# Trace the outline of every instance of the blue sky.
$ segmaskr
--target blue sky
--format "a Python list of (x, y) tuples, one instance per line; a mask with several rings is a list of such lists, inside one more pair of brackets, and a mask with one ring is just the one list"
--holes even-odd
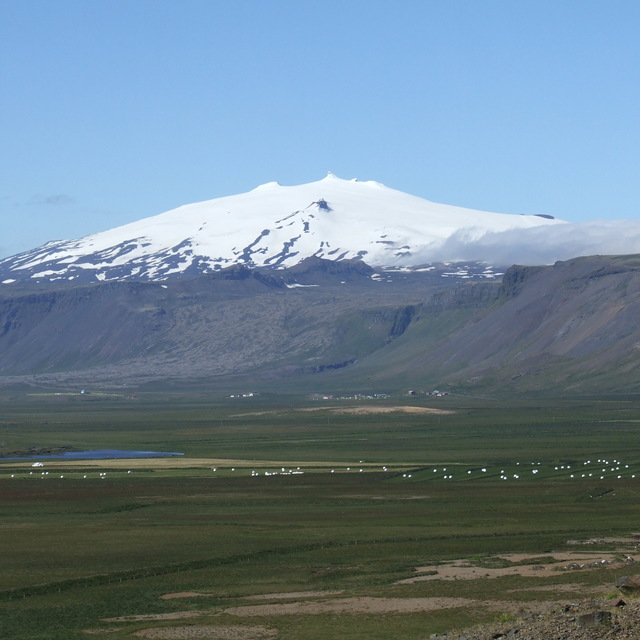
[(264, 182), (296, 184), (318, 180), (330, 171), (343, 178), (370, 180), (438, 202), (503, 213), (546, 213), (571, 221), (640, 218), (640, 3), (635, 0), (347, 0), (0, 0), (0, 120), (2, 146), (0, 173), (0, 256), (11, 255), (54, 239), (73, 238), (117, 226), (191, 202), (247, 191)]

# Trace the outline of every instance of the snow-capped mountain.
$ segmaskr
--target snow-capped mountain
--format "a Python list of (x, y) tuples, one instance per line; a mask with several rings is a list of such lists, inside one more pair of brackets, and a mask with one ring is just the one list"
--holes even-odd
[(296, 186), (283, 186), (275, 182), (265, 184), (245, 193), (187, 205), (129, 224), (74, 240), (56, 241), (0, 261), (0, 282), (6, 284), (23, 281), (162, 280), (178, 275), (206, 273), (239, 264), (254, 267), (288, 268), (311, 256), (332, 260), (360, 259), (372, 266), (385, 268), (414, 267), (436, 260), (459, 261), (467, 257), (455, 254), (443, 255), (445, 246), (467, 246), (494, 234), (561, 223), (549, 216), (514, 215), (484, 212), (436, 203), (392, 189), (374, 181), (343, 180), (329, 173), (323, 180)]

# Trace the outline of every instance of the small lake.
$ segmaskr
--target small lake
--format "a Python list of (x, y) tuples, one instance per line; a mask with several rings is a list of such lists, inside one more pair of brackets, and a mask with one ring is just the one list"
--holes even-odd
[(3, 460), (32, 460), (43, 459), (88, 460), (111, 459), (127, 459), (181, 456), (185, 454), (177, 452), (167, 452), (145, 451), (127, 450), (107, 449), (105, 450), (73, 451), (60, 454), (40, 455), (0, 458), (0, 462)]

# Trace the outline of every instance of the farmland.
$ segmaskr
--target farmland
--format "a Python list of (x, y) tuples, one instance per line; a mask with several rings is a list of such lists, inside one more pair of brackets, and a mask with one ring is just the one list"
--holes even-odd
[[(42, 460), (43, 467), (32, 467), (33, 460), (0, 459), (0, 520), (3, 566), (0, 576), (0, 630), (3, 638), (52, 640), (85, 638), (183, 637), (300, 640), (323, 637), (419, 639), (508, 615), (554, 598), (611, 593), (616, 578), (636, 571), (628, 565), (636, 550), (637, 504), (640, 493), (640, 408), (634, 397), (514, 400), (455, 397), (325, 401), (275, 395), (234, 399), (174, 391), (165, 393), (64, 395), (4, 393), (0, 410), (0, 451), (6, 455), (35, 449), (126, 449), (182, 452), (181, 457), (128, 460)], [(582, 570), (568, 570), (569, 565), (591, 565)]]

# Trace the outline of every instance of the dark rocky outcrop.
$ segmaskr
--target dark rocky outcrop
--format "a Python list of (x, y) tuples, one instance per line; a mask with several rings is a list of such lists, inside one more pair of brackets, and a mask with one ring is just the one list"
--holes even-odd
[(571, 604), (553, 603), (541, 603), (536, 609), (520, 611), (509, 616), (509, 622), (481, 625), (460, 631), (446, 634), (433, 634), (430, 640), (486, 640), (493, 639), (552, 640), (556, 639), (569, 640), (634, 640), (640, 636), (640, 603), (634, 602), (622, 607), (616, 606), (606, 600), (591, 601), (586, 600)]
[(640, 594), (640, 575), (634, 575), (632, 576), (624, 576), (617, 579), (615, 585), (620, 591), (626, 594)]
[(451, 279), (451, 266), (420, 272), (376, 272), (360, 260), (337, 262), (312, 257), (287, 270), (253, 269), (240, 264), (205, 276), (157, 282), (123, 282), (3, 286), (0, 291), (0, 381), (14, 383), (25, 376), (75, 377), (102, 380), (208, 379), (220, 383), (230, 376), (303, 388), (321, 376), (334, 388), (416, 388), (422, 386), (461, 392), (478, 391), (508, 394), (537, 392), (590, 393), (640, 390), (640, 256), (596, 256), (560, 262), (548, 267), (511, 267), (501, 282), (471, 280), (468, 275)]

